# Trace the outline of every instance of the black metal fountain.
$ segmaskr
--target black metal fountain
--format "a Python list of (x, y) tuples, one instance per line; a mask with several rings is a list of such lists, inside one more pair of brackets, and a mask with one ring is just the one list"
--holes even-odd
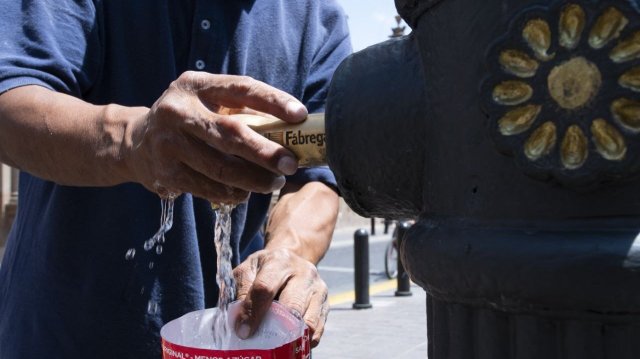
[(424, 0), (395, 0), (398, 12), (413, 30), (411, 34), (355, 53), (342, 64), (332, 82), (327, 110), (328, 158), (346, 202), (361, 215), (388, 218), (418, 217), (400, 249), (408, 273), (427, 293), (429, 357), (433, 358), (544, 358), (640, 358), (640, 219), (640, 14), (632, 1)]

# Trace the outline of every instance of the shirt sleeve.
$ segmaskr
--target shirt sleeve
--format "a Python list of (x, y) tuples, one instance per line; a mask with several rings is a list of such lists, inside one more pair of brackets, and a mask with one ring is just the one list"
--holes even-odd
[(0, 0), (0, 65), (0, 94), (16, 87), (28, 85), (40, 85), (56, 91), (79, 97), (90, 88), (99, 71), (101, 60), (98, 23), (96, 19), (96, 6), (91, 0)]
[[(332, 76), (338, 66), (346, 57), (352, 53), (352, 49), (346, 17), (341, 7), (334, 1), (327, 0), (321, 2), (316, 19), (308, 40), (313, 46), (313, 57), (311, 67), (305, 83), (303, 102), (311, 113), (324, 111), (326, 99)], [(302, 168), (295, 174), (286, 178), (291, 182), (300, 184), (313, 181), (318, 181), (327, 185), (339, 193), (336, 180), (332, 171), (326, 166)]]
[(309, 73), (305, 82), (305, 87), (302, 99), (310, 112), (320, 112), (324, 111), (326, 97), (332, 76), (338, 66), (352, 51), (346, 15), (342, 9), (335, 1), (327, 0), (321, 2), (318, 15), (315, 22), (314, 31), (308, 31), (315, 36), (309, 36), (308, 41), (313, 44), (313, 57)]

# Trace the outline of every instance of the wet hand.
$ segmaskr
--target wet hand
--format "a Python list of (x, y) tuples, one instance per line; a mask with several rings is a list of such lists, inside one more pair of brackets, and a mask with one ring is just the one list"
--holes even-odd
[(237, 335), (242, 338), (246, 338), (254, 334), (269, 308), (271, 302), (275, 299), (303, 318), (310, 330), (312, 348), (318, 344), (323, 333), (329, 309), (328, 298), (328, 289), (325, 283), (320, 277), (316, 267), (310, 262), (286, 249), (270, 250), (266, 249), (255, 253), (233, 270), (236, 279), (238, 299), (243, 301), (235, 327)]
[(297, 168), (297, 161), (291, 152), (256, 133), (247, 126), (232, 119), (229, 114), (234, 112), (257, 111), (275, 116), (287, 122), (299, 122), (304, 120), (307, 114), (306, 108), (292, 96), (256, 80), (241, 76), (217, 75), (200, 72), (186, 72), (172, 84), (148, 111), (131, 121), (127, 128), (125, 157), (132, 179), (160, 195), (188, 192), (215, 203), (238, 203), (247, 198), (249, 192), (269, 193), (284, 186), (284, 175), (293, 174)]

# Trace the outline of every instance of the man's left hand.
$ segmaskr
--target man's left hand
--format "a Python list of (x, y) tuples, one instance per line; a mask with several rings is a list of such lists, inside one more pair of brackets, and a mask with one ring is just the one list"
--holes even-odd
[(268, 310), (272, 302), (275, 298), (281, 303), (303, 318), (310, 330), (312, 348), (318, 344), (323, 332), (329, 309), (328, 296), (328, 287), (320, 277), (315, 265), (287, 249), (272, 250), (266, 249), (257, 252), (252, 255), (235, 269), (234, 273), (237, 283), (238, 299), (242, 301), (241, 311), (235, 326), (236, 332), (239, 337), (246, 338), (254, 334)]

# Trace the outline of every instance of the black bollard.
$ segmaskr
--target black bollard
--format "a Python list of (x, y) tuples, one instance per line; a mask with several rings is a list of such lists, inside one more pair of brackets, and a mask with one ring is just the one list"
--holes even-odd
[(392, 221), (390, 219), (386, 218), (384, 218), (384, 234), (388, 234), (388, 231)]
[(367, 231), (364, 229), (359, 229), (354, 234), (354, 271), (355, 293), (355, 303), (353, 303), (353, 309), (367, 309), (372, 307), (369, 298), (369, 242), (368, 244), (369, 237)]
[(402, 241), (403, 241), (406, 233), (412, 225), (405, 221), (400, 221), (397, 225), (397, 229), (395, 241), (396, 241), (396, 247), (398, 255), (397, 258), (397, 289), (394, 296), (411, 296), (412, 294), (410, 286), (411, 286), (409, 274), (405, 270), (401, 260), (400, 250)]

